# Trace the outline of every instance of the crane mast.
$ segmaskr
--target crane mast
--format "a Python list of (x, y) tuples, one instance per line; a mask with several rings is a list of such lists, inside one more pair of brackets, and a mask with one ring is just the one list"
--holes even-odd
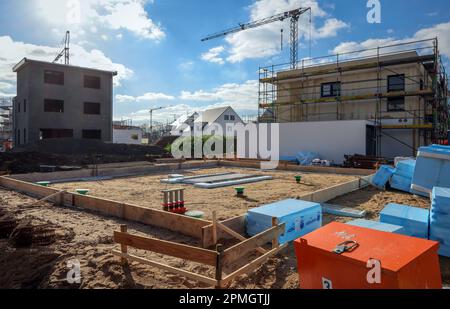
[(64, 63), (65, 65), (69, 65), (70, 63), (70, 31), (66, 31), (66, 34), (64, 39), (63, 42), (64, 47), (63, 48), (58, 54), (53, 62), (53, 63), (57, 63), (63, 56), (64, 58)]
[(309, 11), (311, 15), (311, 8), (309, 7), (307, 8), (300, 8), (255, 21), (242, 24), (236, 27), (212, 34), (201, 40), (202, 42), (211, 40), (246, 30), (259, 27), (268, 24), (279, 21), (283, 21), (290, 18), (290, 62), (293, 69), (297, 68), (298, 58), (298, 48), (299, 36), (298, 25), (300, 17), (305, 13)]

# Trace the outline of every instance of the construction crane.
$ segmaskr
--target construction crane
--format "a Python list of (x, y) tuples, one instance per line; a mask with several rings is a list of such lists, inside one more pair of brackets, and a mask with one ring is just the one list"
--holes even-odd
[(62, 43), (63, 47), (62, 49), (58, 54), (53, 62), (53, 63), (57, 63), (63, 56), (64, 58), (64, 63), (65, 65), (69, 65), (70, 63), (70, 31), (66, 31), (66, 34), (64, 38)]
[(252, 22), (245, 23), (233, 28), (213, 34), (201, 40), (202, 42), (218, 38), (242, 31), (254, 28), (268, 24), (273, 22), (282, 21), (286, 19), (290, 18), (290, 61), (292, 69), (297, 68), (298, 58), (298, 45), (299, 37), (298, 24), (300, 17), (305, 13), (309, 11), (310, 13), (310, 18), (309, 22), (311, 23), (312, 16), (311, 11), (311, 7), (306, 8), (300, 8), (279, 14), (266, 18)]

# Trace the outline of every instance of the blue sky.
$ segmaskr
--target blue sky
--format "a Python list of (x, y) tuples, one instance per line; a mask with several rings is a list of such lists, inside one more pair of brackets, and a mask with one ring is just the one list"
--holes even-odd
[[(205, 42), (200, 41), (202, 37), (246, 21), (258, 19), (301, 6), (313, 7), (312, 50), (313, 57), (383, 44), (439, 36), (444, 62), (448, 63), (450, 55), (450, 4), (448, 0), (380, 0), (382, 10), (381, 24), (368, 24), (366, 17), (368, 10), (366, 0), (134, 0), (0, 0), (0, 96), (9, 96), (15, 94), (15, 77), (11, 70), (12, 65), (24, 57), (52, 61), (67, 28), (72, 34), (72, 64), (117, 70), (119, 74), (115, 87), (114, 118), (132, 118), (137, 123), (147, 121), (149, 107), (171, 106), (155, 114), (156, 120), (165, 121), (190, 111), (231, 104), (243, 116), (257, 114), (257, 70), (261, 66), (287, 62), (289, 58), (287, 40), (284, 51), (280, 51), (280, 29), (284, 28), (286, 41), (289, 28), (287, 23), (276, 23), (221, 39)], [(300, 25), (301, 43), (300, 58), (309, 57), (309, 26), (305, 15)]]

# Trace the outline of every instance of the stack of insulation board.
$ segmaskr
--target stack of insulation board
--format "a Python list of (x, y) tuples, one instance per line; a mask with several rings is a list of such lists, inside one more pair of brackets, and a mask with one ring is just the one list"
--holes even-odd
[(372, 221), (363, 219), (359, 219), (348, 222), (346, 223), (353, 226), (363, 227), (380, 231), (393, 233), (405, 235), (405, 230), (403, 226), (395, 225), (376, 221)]
[(389, 181), (392, 175), (394, 174), (395, 170), (392, 166), (382, 165), (372, 179), (372, 185), (373, 185), (381, 190), (385, 190), (386, 189), (386, 185)]
[(439, 254), (443, 256), (450, 257), (450, 188), (434, 187), (432, 193), (432, 203), (430, 215), (430, 239), (435, 240), (440, 242), (440, 249)]
[(420, 147), (418, 155), (411, 188), (413, 193), (429, 197), (434, 187), (450, 187), (450, 147), (448, 146), (433, 145), (428, 147)]
[(408, 206), (391, 203), (387, 205), (380, 214), (380, 222), (397, 225), (404, 227), (402, 234), (404, 235), (421, 238), (428, 239), (429, 229), (429, 210)]
[(286, 200), (252, 209), (248, 211), (246, 223), (247, 234), (254, 236), (271, 228), (272, 226), (272, 218), (278, 218), (278, 224), (285, 223), (285, 233), (279, 237), (279, 243), (283, 244), (294, 240), (321, 227), (322, 223), (322, 209), (320, 203), (315, 203), (293, 199)]
[(404, 160), (397, 163), (395, 171), (390, 180), (390, 184), (392, 188), (406, 192), (411, 192), (411, 186), (416, 164), (416, 160)]

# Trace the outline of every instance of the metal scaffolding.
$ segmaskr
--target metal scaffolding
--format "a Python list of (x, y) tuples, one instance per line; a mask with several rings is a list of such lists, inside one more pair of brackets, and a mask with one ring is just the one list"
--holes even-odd
[[(370, 119), (357, 119), (372, 121), (375, 132), (376, 155), (381, 156), (381, 137), (385, 136), (397, 140), (386, 130), (399, 130), (406, 129), (413, 130), (413, 134), (418, 134), (427, 143), (438, 143), (447, 138), (447, 132), (449, 125), (448, 88), (448, 78), (440, 56), (437, 39), (431, 39), (391, 45), (316, 58), (304, 59), (298, 63), (298, 69), (292, 71), (290, 64), (273, 65), (259, 68), (259, 122), (288, 122), (311, 121), (311, 119), (336, 120), (357, 120), (347, 119), (340, 113), (340, 109), (347, 104), (353, 102), (370, 103), (375, 104), (376, 110), (374, 117)], [(385, 124), (391, 112), (383, 109), (384, 103), (390, 98), (399, 98), (414, 97), (419, 99), (418, 109), (406, 109), (402, 111), (408, 116), (403, 118), (409, 123)], [(395, 66), (414, 64), (424, 66), (423, 75), (404, 75), (405, 90), (401, 91), (388, 91), (388, 78), (383, 78), (383, 74), (403, 74)], [(322, 77), (329, 79), (333, 76), (341, 88), (336, 96), (330, 97), (323, 97), (317, 89), (317, 85), (307, 85), (312, 78)], [(309, 110), (308, 106), (320, 104), (335, 104), (336, 108), (335, 116), (329, 114), (308, 114)], [(376, 73), (376, 78), (362, 80), (358, 75), (351, 79), (352, 73), (368, 72)], [(374, 83), (372, 87), (362, 86), (369, 83)], [(416, 150), (416, 146), (405, 145)], [(346, 79), (341, 78), (346, 74)]]

